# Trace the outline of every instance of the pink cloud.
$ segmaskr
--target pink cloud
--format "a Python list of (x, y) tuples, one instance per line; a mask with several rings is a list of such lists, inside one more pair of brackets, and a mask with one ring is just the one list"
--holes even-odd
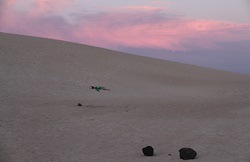
[(78, 24), (77, 34), (79, 37), (88, 37), (91, 44), (97, 43), (99, 46), (116, 48), (118, 46), (141, 47), (176, 50), (186, 50), (190, 48), (215, 48), (218, 42), (230, 41), (250, 40), (249, 35), (245, 34), (250, 32), (250, 25), (237, 24), (215, 21), (201, 20), (185, 20), (177, 18), (172, 18), (168, 19), (157, 13), (151, 14), (149, 12), (145, 18), (145, 14), (132, 13), (128, 14), (118, 13), (104, 13), (87, 18), (87, 23)]
[[(44, 37), (58, 39), (68, 39), (62, 35), (64, 35), (65, 30), (69, 25), (62, 16), (57, 15), (67, 7), (67, 3), (61, 3), (57, 0), (36, 0), (29, 4), (25, 0), (22, 4), (27, 3), (28, 7), (32, 6), (32, 8), (29, 8), (25, 11), (16, 9), (16, 6), (19, 5), (20, 1), (14, 0), (7, 0), (2, 3), (0, 10), (2, 10), (0, 20), (0, 31), (28, 35)], [(74, 2), (74, 0), (70, 0), (69, 2)]]
[(75, 0), (68, 0), (64, 1), (58, 0), (36, 0), (32, 3), (33, 7), (31, 11), (32, 13), (41, 14), (48, 14), (46, 15), (53, 14), (61, 14), (59, 13), (63, 12), (74, 5), (75, 4)]
[(165, 10), (166, 8), (155, 7), (149, 6), (126, 6), (124, 7), (114, 8), (111, 10), (118, 12), (116, 11), (129, 12), (157, 12)]
[(0, 23), (0, 31), (13, 33), (30, 35), (58, 39), (65, 40), (87, 44), (108, 48), (117, 49), (122, 46), (129, 47), (141, 47), (174, 50), (187, 50), (197, 48), (218, 48), (218, 42), (225, 42), (250, 40), (250, 24), (238, 24), (230, 22), (225, 22), (209, 20), (190, 20), (179, 17), (172, 14), (163, 13), (161, 9), (145, 6), (136, 6), (128, 7), (122, 12), (115, 11), (107, 13), (107, 12), (96, 14), (75, 13), (70, 15), (73, 20), (74, 18), (74, 24), (68, 22), (64, 16), (60, 15), (63, 11), (67, 10), (69, 6), (75, 5), (74, 0), (65, 1), (53, 0), (36, 0), (31, 4), (32, 8), (28, 11), (18, 11), (12, 7), (18, 2), (14, 0), (9, 0), (4, 3), (2, 9)]

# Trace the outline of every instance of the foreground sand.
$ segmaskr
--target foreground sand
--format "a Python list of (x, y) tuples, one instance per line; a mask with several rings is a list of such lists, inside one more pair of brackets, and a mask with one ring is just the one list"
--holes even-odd
[[(0, 112), (0, 162), (141, 162), (180, 162), (178, 150), (182, 147), (191, 147), (197, 151), (198, 155), (196, 162), (250, 162), (250, 76), (209, 69), (188, 65), (126, 54), (88, 46), (51, 40), (0, 33), (0, 99), (1, 103)], [(152, 157), (143, 157), (141, 148), (150, 144), (155, 148), (156, 156)], [(103, 85), (112, 90), (98, 92), (89, 88), (92, 85)], [(82, 103), (83, 107), (78, 107), (77, 103)]]

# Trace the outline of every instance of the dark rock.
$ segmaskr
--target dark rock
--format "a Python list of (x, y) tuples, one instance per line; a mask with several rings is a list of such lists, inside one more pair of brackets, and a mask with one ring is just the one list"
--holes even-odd
[(78, 103), (78, 106), (82, 106), (82, 104), (80, 103)]
[(153, 156), (154, 154), (154, 150), (152, 146), (146, 146), (148, 147), (144, 147), (142, 150), (143, 154), (146, 156)]
[(180, 156), (180, 158), (184, 160), (195, 159), (196, 155), (197, 157), (197, 152), (191, 148), (183, 148), (179, 150)]

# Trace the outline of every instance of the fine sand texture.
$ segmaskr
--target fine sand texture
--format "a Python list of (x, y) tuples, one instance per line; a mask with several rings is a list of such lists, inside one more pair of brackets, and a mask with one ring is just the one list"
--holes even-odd
[[(0, 162), (181, 162), (178, 150), (184, 147), (190, 147), (197, 151), (198, 157), (193, 161), (200, 162), (250, 162), (250, 76), (205, 68), (133, 55), (85, 45), (47, 39), (0, 33)], [(150, 144), (155, 150), (155, 157), (144, 157), (141, 149)], [(104, 86), (112, 90), (98, 92), (89, 86)], [(83, 106), (77, 106), (79, 102)]]

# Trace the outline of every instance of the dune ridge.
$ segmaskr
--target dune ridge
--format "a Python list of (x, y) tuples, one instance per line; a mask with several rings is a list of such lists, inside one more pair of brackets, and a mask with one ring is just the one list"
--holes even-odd
[[(62, 41), (10, 34), (0, 33), (0, 89), (1, 93), (0, 124), (0, 162), (21, 162), (34, 161), (38, 162), (51, 161), (66, 162), (70, 161), (79, 162), (123, 162), (134, 161), (138, 162), (153, 161), (161, 162), (170, 161), (176, 162), (180, 161), (178, 151), (181, 147), (192, 147), (199, 153), (196, 161), (207, 162), (221, 162), (250, 161), (250, 128), (249, 124), (250, 110), (250, 76), (162, 60), (133, 55), (95, 47)], [(141, 148), (151, 144), (155, 149), (156, 156), (148, 158), (142, 155)], [(104, 86), (112, 90), (97, 92), (89, 87), (93, 86)], [(79, 102), (82, 106), (78, 107)]]

